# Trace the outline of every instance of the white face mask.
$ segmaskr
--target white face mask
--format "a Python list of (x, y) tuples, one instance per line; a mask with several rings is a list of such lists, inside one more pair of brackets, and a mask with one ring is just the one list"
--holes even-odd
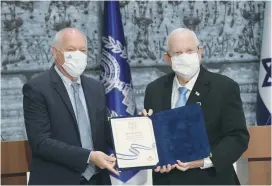
[(198, 54), (199, 53), (195, 53), (189, 54), (185, 53), (178, 56), (175, 56), (171, 57), (172, 65), (172, 69), (179, 75), (184, 78), (186, 78), (188, 79), (193, 77), (196, 73), (200, 67), (200, 60)]
[(85, 69), (87, 65), (87, 55), (79, 51), (76, 51), (72, 52), (64, 52), (64, 59), (65, 61), (63, 65), (62, 66), (69, 75), (73, 77), (78, 77), (82, 74)]

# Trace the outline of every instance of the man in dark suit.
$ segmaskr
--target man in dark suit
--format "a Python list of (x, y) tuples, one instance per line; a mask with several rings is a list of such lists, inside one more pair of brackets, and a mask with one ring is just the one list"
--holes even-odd
[[(147, 86), (144, 104), (145, 109), (153, 109), (154, 112), (157, 112), (190, 104), (200, 103), (202, 108), (206, 125), (206, 129), (208, 136), (211, 149), (211, 156), (204, 159), (187, 162), (177, 161), (176, 165), (170, 165), (161, 167), (157, 167), (153, 173), (153, 184), (180, 185), (186, 184), (201, 185), (223, 185), (240, 184), (235, 171), (233, 165), (248, 147), (249, 135), (247, 129), (241, 100), (239, 87), (236, 82), (225, 76), (210, 72), (200, 65), (200, 61), (202, 54), (202, 49), (198, 47), (199, 42), (194, 32), (188, 29), (180, 28), (173, 31), (168, 38), (168, 52), (164, 55), (165, 59), (173, 69), (174, 73), (163, 76), (152, 82)], [(146, 112), (144, 109), (145, 116)]]
[(57, 33), (53, 45), (52, 50), (55, 61), (55, 65), (52, 66), (50, 70), (43, 73), (37, 77), (31, 80), (23, 86), (23, 102), (25, 123), (28, 139), (32, 152), (32, 159), (29, 184), (57, 185), (102, 184), (110, 184), (108, 170), (118, 174), (118, 172), (113, 168), (115, 164), (115, 158), (105, 154), (107, 146), (111, 144), (109, 137), (109, 126), (107, 122), (104, 93), (104, 87), (97, 81), (82, 75), (87, 63), (87, 43), (86, 36), (78, 30), (74, 28), (65, 28)]

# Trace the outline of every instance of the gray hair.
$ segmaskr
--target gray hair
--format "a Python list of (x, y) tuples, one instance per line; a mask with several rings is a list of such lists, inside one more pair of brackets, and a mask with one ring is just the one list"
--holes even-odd
[(86, 35), (79, 30), (75, 28), (65, 28), (63, 29), (62, 29), (56, 33), (56, 34), (52, 42), (52, 46), (55, 46), (56, 47), (58, 43), (60, 43), (61, 40), (63, 36), (63, 32), (67, 30), (68, 29), (75, 29), (82, 33), (85, 37), (86, 41), (86, 47), (87, 45), (87, 39)]
[(188, 33), (192, 35), (195, 40), (197, 47), (200, 43), (194, 31), (191, 30), (187, 28), (178, 28), (176, 29), (175, 29), (168, 35), (167, 40), (167, 47), (169, 50), (169, 38), (173, 35), (177, 33)]

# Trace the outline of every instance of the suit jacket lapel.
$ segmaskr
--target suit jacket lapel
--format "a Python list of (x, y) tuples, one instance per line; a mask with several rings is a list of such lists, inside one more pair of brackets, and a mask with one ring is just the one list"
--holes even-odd
[(77, 123), (74, 111), (69, 96), (65, 87), (61, 79), (55, 70), (53, 65), (50, 70), (50, 72), (51, 78), (54, 84), (54, 86), (56, 90), (60, 96), (67, 107), (69, 111), (72, 116), (75, 123), (77, 126)]
[(96, 110), (95, 106), (97, 101), (94, 95), (95, 95), (94, 90), (88, 86), (86, 82), (86, 78), (83, 76), (81, 76), (81, 78), (82, 86), (86, 102), (87, 108), (88, 108), (88, 112), (90, 120), (92, 135), (94, 146), (95, 148), (97, 140), (94, 140), (97, 136), (96, 137), (97, 125), (95, 125), (97, 117), (96, 116)]
[(209, 92), (210, 86), (209, 87), (209, 82), (206, 76), (207, 70), (203, 67), (201, 66), (199, 75), (196, 81), (192, 91), (187, 101), (186, 105), (190, 104), (201, 103), (201, 102), (205, 95)]
[(173, 80), (175, 76), (175, 73), (172, 73), (168, 75), (166, 81), (164, 83), (162, 102), (162, 110), (166, 110), (171, 109), (171, 102), (172, 92)]

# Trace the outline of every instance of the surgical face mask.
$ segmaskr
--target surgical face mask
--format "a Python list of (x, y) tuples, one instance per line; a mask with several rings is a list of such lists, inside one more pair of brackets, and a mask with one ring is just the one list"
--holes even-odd
[(75, 51), (71, 52), (64, 52), (64, 59), (65, 61), (63, 65), (62, 66), (69, 75), (73, 77), (78, 77), (82, 74), (85, 69), (87, 65), (87, 55), (79, 51)]
[(172, 69), (179, 75), (184, 78), (189, 79), (193, 77), (196, 73), (200, 67), (200, 60), (198, 54), (199, 53), (193, 53), (189, 54), (185, 53), (180, 55), (171, 57), (172, 65)]

